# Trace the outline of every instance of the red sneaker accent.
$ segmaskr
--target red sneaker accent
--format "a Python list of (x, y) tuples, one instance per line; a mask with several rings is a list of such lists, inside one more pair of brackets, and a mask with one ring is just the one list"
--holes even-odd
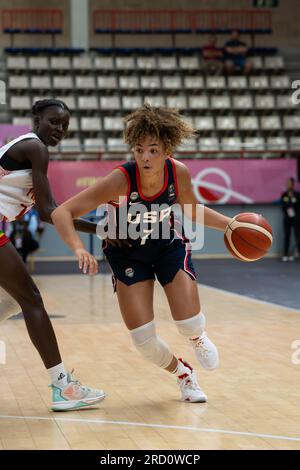
[(9, 243), (10, 240), (9, 239), (4, 233), (0, 232), (0, 247), (6, 245), (8, 243)]
[(183, 360), (182, 358), (178, 358), (178, 362), (179, 360), (185, 367), (189, 368), (192, 373), (193, 369), (189, 364), (184, 361)]

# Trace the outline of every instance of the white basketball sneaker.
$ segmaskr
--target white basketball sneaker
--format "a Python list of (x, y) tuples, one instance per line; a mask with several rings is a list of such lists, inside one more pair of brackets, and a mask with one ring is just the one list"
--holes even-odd
[(207, 336), (205, 331), (202, 336), (198, 338), (194, 339), (189, 339), (195, 352), (196, 357), (198, 361), (202, 366), (204, 368), (208, 370), (212, 370), (216, 369), (219, 365), (219, 356), (217, 348)]
[(92, 389), (82, 385), (79, 381), (74, 379), (72, 375), (73, 370), (71, 373), (68, 373), (68, 382), (67, 386), (61, 388), (54, 385), (49, 385), (52, 389), (52, 405), (51, 409), (54, 411), (62, 411), (77, 410), (86, 407), (92, 406), (101, 401), (105, 398), (105, 393), (101, 390)]
[(178, 359), (185, 368), (185, 373), (177, 377), (177, 381), (181, 391), (182, 397), (182, 401), (186, 402), (195, 403), (204, 403), (207, 401), (207, 397), (198, 384), (196, 374), (192, 367), (181, 359)]

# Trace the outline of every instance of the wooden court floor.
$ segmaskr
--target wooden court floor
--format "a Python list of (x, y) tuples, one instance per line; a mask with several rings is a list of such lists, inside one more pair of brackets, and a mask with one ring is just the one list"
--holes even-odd
[(209, 372), (198, 367), (192, 351), (179, 334), (172, 323), (162, 289), (157, 284), (155, 296), (158, 333), (168, 342), (175, 354), (186, 359), (197, 368), (199, 381), (209, 400), (207, 404), (191, 404), (179, 402), (180, 393), (174, 377), (145, 361), (136, 353), (119, 313), (116, 298), (112, 293), (110, 277), (103, 275), (92, 278), (74, 276), (43, 276), (35, 278), (55, 326), (65, 364), (70, 369), (74, 367), (76, 376), (85, 384), (104, 389), (108, 395), (98, 408), (66, 413), (49, 412), (50, 392), (47, 387), (48, 375), (29, 340), (23, 320), (9, 320), (0, 325), (0, 340), (6, 344), (6, 364), (0, 366), (1, 391), (0, 400), (0, 449), (158, 449), (300, 449), (300, 364), (291, 357), (300, 358), (292, 348), (293, 341), (300, 340), (300, 312), (238, 296), (206, 287), (200, 287), (202, 306), (208, 320), (208, 333), (220, 348), (221, 366), (217, 371)]

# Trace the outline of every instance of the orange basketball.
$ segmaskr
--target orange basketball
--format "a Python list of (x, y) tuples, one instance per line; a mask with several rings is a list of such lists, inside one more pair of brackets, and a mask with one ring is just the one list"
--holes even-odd
[(265, 256), (272, 244), (273, 239), (272, 228), (263, 216), (255, 213), (241, 213), (236, 216), (229, 222), (224, 235), (225, 244), (228, 250), (232, 255), (240, 260), (249, 262), (257, 260)]

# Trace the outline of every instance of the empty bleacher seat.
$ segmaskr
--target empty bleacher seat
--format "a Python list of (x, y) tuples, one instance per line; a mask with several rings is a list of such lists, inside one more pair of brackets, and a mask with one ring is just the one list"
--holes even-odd
[(48, 59), (47, 57), (29, 57), (28, 60), (28, 66), (29, 70), (37, 71), (40, 70), (46, 71), (44, 70), (49, 70), (49, 66)]
[(138, 69), (147, 70), (156, 70), (157, 66), (156, 61), (156, 57), (137, 57), (137, 65)]
[(144, 101), (145, 103), (149, 103), (151, 106), (160, 107), (164, 107), (165, 105), (165, 100), (164, 96), (160, 95), (157, 95), (151, 96), (148, 95), (144, 97)]
[(93, 68), (92, 58), (88, 56), (80, 56), (76, 57), (77, 56), (73, 57), (73, 69), (77, 71), (83, 71), (81, 72), (91, 71)]
[(137, 89), (139, 88), (139, 84), (138, 77), (136, 76), (122, 76), (120, 77), (119, 78), (119, 85), (121, 89)]
[(134, 70), (135, 68), (135, 64), (134, 57), (124, 57), (120, 56), (122, 57), (117, 57), (115, 58), (116, 64), (116, 69), (125, 70)]
[(6, 64), (7, 70), (24, 71), (26, 71), (27, 67), (27, 58), (25, 57), (21, 57), (9, 56), (8, 55)]
[(10, 99), (10, 108), (13, 110), (25, 110), (29, 112), (29, 111), (31, 108), (31, 101), (29, 97), (30, 96), (11, 96)]
[(265, 69), (274, 70), (280, 70), (284, 68), (284, 62), (282, 57), (278, 56), (269, 56), (271, 57), (266, 56), (264, 60), (264, 65)]
[(208, 109), (209, 107), (209, 99), (207, 95), (192, 95), (194, 96), (189, 96), (189, 108), (192, 109)]
[(125, 144), (122, 138), (115, 138), (109, 137), (107, 140), (107, 141), (108, 150), (115, 151), (128, 151), (128, 147), (127, 144)]
[(82, 117), (80, 121), (81, 123), (81, 130), (85, 132), (93, 132), (101, 130), (102, 126), (101, 123), (101, 119), (98, 117)]
[(283, 125), (284, 129), (289, 130), (295, 130), (299, 131), (300, 129), (300, 117), (299, 115), (295, 115), (293, 116), (284, 116), (283, 121)]
[[(243, 147), (246, 151), (246, 149), (251, 150), (264, 150), (265, 148), (265, 141), (263, 137), (261, 136), (248, 136), (244, 141), (243, 143)], [(255, 156), (255, 154), (250, 155), (253, 156)]]
[(77, 132), (79, 129), (78, 121), (77, 117), (71, 117), (69, 123), (68, 131), (73, 132)]
[(123, 109), (129, 110), (133, 110), (141, 106), (142, 106), (142, 98), (139, 96), (123, 96), (122, 99), (122, 105)]
[(261, 119), (261, 129), (264, 130), (280, 130), (281, 126), (281, 122), (280, 117), (276, 115), (271, 115), (273, 116), (262, 116)]
[(206, 87), (209, 89), (222, 89), (226, 87), (226, 81), (224, 76), (218, 76), (220, 77), (214, 76), (207, 76), (206, 79)]
[(260, 155), (257, 152), (265, 151), (266, 147), (265, 140), (262, 136), (249, 136), (244, 139), (243, 144), (244, 156), (247, 158), (256, 158)]
[(103, 138), (85, 138), (83, 141), (83, 147), (85, 151), (103, 151), (105, 147), (105, 143)]
[(270, 109), (274, 109), (275, 105), (275, 99), (273, 95), (256, 95), (255, 98), (255, 108), (261, 110)]
[(187, 107), (187, 101), (185, 96), (175, 95), (177, 96), (167, 96), (166, 99), (167, 107), (181, 109), (186, 109)]
[(267, 89), (269, 85), (268, 78), (269, 77), (261, 75), (263, 76), (250, 76), (249, 79), (249, 87), (252, 89)]
[[(241, 149), (241, 143), (242, 145), (241, 138), (238, 136), (235, 136), (231, 137), (223, 137), (221, 140), (221, 146), (223, 150), (234, 150), (236, 151)], [(237, 158), (239, 155), (240, 154), (236, 154)]]
[(194, 56), (189, 57), (189, 56), (185, 57), (180, 57), (179, 60), (179, 68), (185, 70), (199, 70), (199, 64), (198, 57)]
[(276, 96), (276, 107), (279, 109), (289, 109), (295, 107), (295, 105), (292, 100), (292, 96), (290, 95), (280, 95)]
[(215, 95), (211, 97), (211, 105), (212, 109), (229, 109), (231, 106), (231, 101), (229, 96), (227, 95)]
[(94, 68), (97, 70), (103, 71), (104, 70), (113, 70), (114, 68), (114, 66), (113, 57), (95, 57), (94, 64)]
[(252, 109), (253, 105), (253, 100), (251, 95), (249, 94), (245, 94), (243, 95), (237, 95), (233, 96), (233, 108), (237, 110), (247, 110)]
[(64, 152), (80, 151), (81, 149), (81, 143), (79, 138), (66, 138), (61, 141), (60, 146), (61, 151)]
[(228, 77), (228, 88), (231, 89), (246, 89), (247, 87), (247, 77), (241, 76), (230, 76), (232, 77)]
[(198, 149), (198, 144), (197, 139), (193, 138), (195, 139), (190, 139), (183, 142), (182, 143), (181, 145), (176, 148), (176, 151), (185, 152), (197, 151)]
[(31, 129), (33, 122), (31, 117), (13, 117), (12, 121), (13, 125), (20, 125), (29, 126)]
[(89, 111), (91, 110), (95, 110), (99, 109), (99, 104), (98, 97), (96, 96), (79, 96), (78, 99), (78, 109), (83, 111), (85, 110)]
[(215, 129), (214, 120), (212, 116), (196, 116), (194, 120), (194, 125), (197, 130), (202, 131), (208, 131), (213, 130)]
[(180, 89), (182, 85), (180, 76), (165, 76), (163, 77), (162, 78), (162, 87), (165, 89)]
[(54, 76), (53, 79), (53, 88), (56, 90), (72, 90), (74, 89), (73, 78), (72, 76)]
[(261, 70), (263, 67), (263, 61), (262, 57), (258, 56), (254, 56), (249, 58), (252, 63), (254, 71), (255, 70)]
[(76, 76), (75, 79), (75, 87), (79, 90), (95, 90), (96, 86), (95, 85), (95, 78), (92, 76)]
[(66, 57), (54, 56), (52, 57), (50, 57), (50, 70), (57, 71), (70, 71), (71, 67), (71, 61), (70, 57)]
[(51, 88), (51, 83), (50, 76), (31, 76), (31, 88), (34, 90), (46, 90), (50, 92)]
[(28, 90), (29, 88), (29, 81), (28, 76), (18, 76), (10, 75), (9, 78), (8, 85), (10, 89), (19, 90)]
[(142, 76), (141, 79), (141, 88), (144, 89), (159, 89), (160, 87), (160, 77), (158, 76)]
[(300, 137), (298, 136), (292, 136), (291, 138), (290, 136), (289, 143), (289, 148), (291, 149), (295, 149), (300, 150)]
[(122, 118), (120, 117), (105, 117), (104, 120), (104, 129), (110, 131), (122, 131), (124, 128), (124, 123)]
[(245, 131), (251, 131), (258, 130), (259, 126), (258, 116), (244, 116), (243, 117), (239, 117), (238, 121), (239, 125), (239, 129)]
[(158, 69), (165, 70), (176, 70), (177, 68), (177, 64), (176, 57), (173, 56), (169, 57), (162, 56), (157, 58), (157, 65)]
[(203, 151), (208, 150), (206, 151), (211, 150), (211, 151), (216, 150), (216, 151), (219, 150), (220, 146), (220, 145), (219, 141), (217, 137), (213, 136), (214, 137), (201, 137), (199, 140), (199, 149)]
[(97, 79), (97, 87), (100, 89), (117, 89), (117, 80), (115, 76), (98, 76)]
[(188, 89), (198, 90), (202, 90), (204, 87), (204, 80), (203, 76), (194, 76), (190, 77), (186, 76), (188, 77), (184, 77), (184, 88), (190, 90)]
[(288, 76), (283, 76), (277, 75), (279, 76), (272, 76), (270, 79), (270, 85), (272, 89), (289, 89), (291, 85), (290, 80)]
[(288, 144), (287, 140), (285, 136), (271, 136), (269, 137), (268, 137), (266, 142), (267, 144), (267, 149), (272, 150), (285, 150), (288, 148)]
[(218, 116), (216, 121), (217, 123), (217, 129), (220, 130), (226, 131), (227, 130), (236, 130), (237, 126), (236, 119), (234, 116), (221, 116), (223, 117)]
[(71, 111), (73, 111), (77, 108), (76, 103), (76, 101), (75, 96), (71, 95), (66, 95), (62, 96), (59, 96), (58, 99), (59, 99), (65, 103)]
[(119, 96), (115, 95), (111, 96), (101, 96), (100, 99), (100, 107), (101, 109), (112, 110), (119, 110), (121, 106), (120, 104), (120, 100)]

